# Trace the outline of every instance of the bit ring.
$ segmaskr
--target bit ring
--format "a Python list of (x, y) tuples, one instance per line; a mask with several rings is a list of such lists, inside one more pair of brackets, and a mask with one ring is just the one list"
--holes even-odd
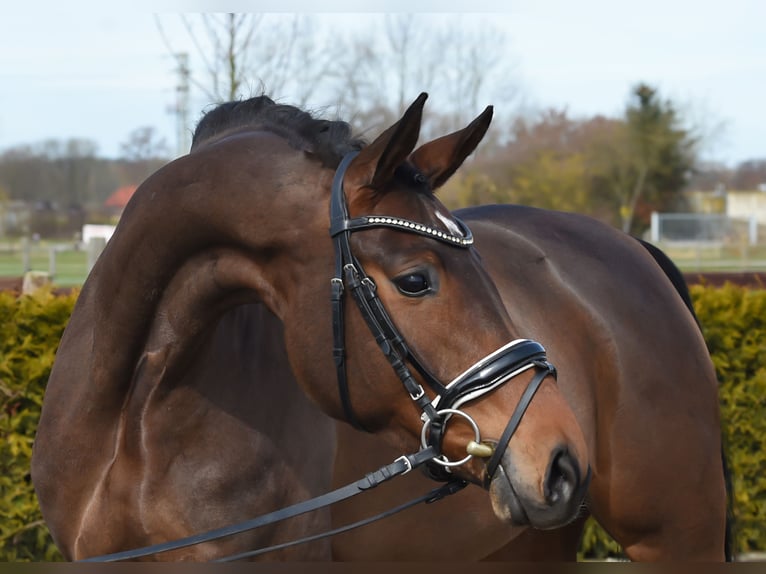
[[(480, 432), (477, 423), (467, 414), (460, 410), (448, 408), (437, 411), (437, 415), (457, 415), (462, 417), (467, 420), (474, 432), (475, 437), (474, 439), (476, 443), (481, 443)], [(455, 461), (449, 461), (444, 454), (432, 459), (434, 463), (438, 464), (445, 467), (455, 467), (464, 464), (473, 458), (474, 455), (469, 454), (462, 459)], [(421, 433), (421, 448), (427, 448), (427, 432), (431, 422), (429, 418), (424, 424)], [(445, 419), (445, 427), (449, 418)]]

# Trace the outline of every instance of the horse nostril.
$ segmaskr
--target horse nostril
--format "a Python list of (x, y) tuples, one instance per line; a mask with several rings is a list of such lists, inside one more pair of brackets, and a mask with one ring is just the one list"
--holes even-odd
[(567, 503), (578, 488), (580, 481), (580, 472), (576, 461), (566, 448), (557, 448), (553, 452), (544, 485), (544, 494), (546, 502), (551, 506)]

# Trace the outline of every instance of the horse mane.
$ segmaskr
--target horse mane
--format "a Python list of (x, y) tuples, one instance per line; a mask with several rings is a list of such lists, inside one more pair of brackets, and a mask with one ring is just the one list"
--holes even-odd
[(350, 125), (346, 122), (338, 120), (331, 121), (313, 117), (311, 113), (290, 105), (278, 104), (265, 94), (247, 99), (222, 103), (204, 114), (198, 123), (193, 135), (191, 150), (242, 128), (252, 128), (265, 129), (283, 137), (295, 148), (304, 150), (317, 156), (326, 167), (336, 167), (342, 157), (350, 151), (360, 149), (366, 143), (361, 139), (352, 137)]

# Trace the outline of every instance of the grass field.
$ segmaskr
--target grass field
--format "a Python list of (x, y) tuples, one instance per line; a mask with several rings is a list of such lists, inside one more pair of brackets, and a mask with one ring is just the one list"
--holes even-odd
[[(28, 247), (28, 256), (25, 256), (25, 251), (19, 243), (0, 243), (0, 277), (20, 277), (28, 270), (52, 273), (54, 285), (65, 287), (81, 285), (87, 276), (88, 270), (87, 253), (83, 250), (76, 250), (73, 245), (66, 245), (42, 242)], [(55, 257), (52, 264), (51, 248), (55, 248)]]

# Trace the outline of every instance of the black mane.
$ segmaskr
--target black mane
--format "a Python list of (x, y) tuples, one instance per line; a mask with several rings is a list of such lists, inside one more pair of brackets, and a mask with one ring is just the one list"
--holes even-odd
[(263, 95), (244, 100), (222, 103), (204, 114), (194, 130), (191, 150), (235, 128), (252, 127), (271, 131), (287, 139), (290, 144), (298, 149), (303, 149), (318, 156), (326, 166), (335, 167), (342, 157), (350, 151), (361, 148), (364, 144), (363, 140), (352, 138), (350, 125), (343, 121), (332, 121), (315, 118), (309, 113), (291, 105), (277, 104), (267, 96)]

